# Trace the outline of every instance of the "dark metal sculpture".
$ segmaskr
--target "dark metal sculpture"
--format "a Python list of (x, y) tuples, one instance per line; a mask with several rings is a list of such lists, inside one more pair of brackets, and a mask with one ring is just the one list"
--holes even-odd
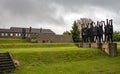
[(32, 27), (29, 28), (29, 33), (31, 33)]
[[(85, 25), (83, 23), (82, 28), (82, 38), (83, 42), (89, 42), (87, 41), (93, 42), (98, 41), (96, 42), (102, 43), (103, 41), (108, 42), (113, 42), (113, 23), (112, 25), (113, 21), (112, 19), (110, 20), (108, 20), (107, 18), (106, 23), (105, 25), (105, 21), (100, 21), (102, 22), (97, 21), (97, 25), (96, 26), (94, 22), (89, 23)], [(103, 24), (104, 26), (104, 31), (103, 28)], [(87, 26), (90, 25), (90, 27)], [(104, 34), (104, 38), (103, 36)]]
[(97, 39), (99, 40), (97, 40), (100, 44), (103, 40), (103, 26), (102, 22), (100, 22), (96, 25), (98, 25), (97, 28)]
[(113, 23), (112, 19), (110, 20), (109, 21), (109, 42), (113, 42), (113, 24), (111, 23)]
[(97, 39), (97, 26), (95, 25), (92, 30), (93, 36), (93, 41), (94, 43)]
[(89, 28), (90, 36), (90, 42), (94, 42), (93, 35), (93, 22), (91, 22), (90, 25), (90, 30)]
[(104, 24), (105, 28), (104, 26), (105, 32), (105, 42), (113, 42), (113, 24), (111, 23), (113, 23), (112, 19), (108, 21), (108, 18), (107, 21), (106, 26), (104, 22)]
[(83, 25), (82, 28), (82, 38), (83, 42), (86, 42), (87, 38), (87, 29), (86, 25)]

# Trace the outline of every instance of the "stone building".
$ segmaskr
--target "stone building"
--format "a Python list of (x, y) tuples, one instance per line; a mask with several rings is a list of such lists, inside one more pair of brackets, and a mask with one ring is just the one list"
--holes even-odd
[(26, 28), (16, 27), (12, 27), (9, 29), (0, 29), (0, 38), (22, 38), (22, 34), (24, 34), (22, 32), (24, 28), (25, 30), (25, 37), (27, 37), (30, 33), (33, 34), (47, 34), (54, 35), (55, 34), (52, 30), (48, 29), (41, 29), (33, 28), (32, 27), (31, 32), (29, 32), (30, 28)]
[(0, 38), (23, 38), (27, 39), (31, 41), (32, 39), (36, 39), (38, 41), (36, 42), (43, 43), (57, 43), (70, 42), (74, 42), (72, 40), (72, 36), (70, 35), (56, 35), (53, 31), (49, 29), (45, 29), (39, 28), (40, 29), (36, 28), (26, 28), (16, 27), (12, 27), (9, 29), (0, 29)]

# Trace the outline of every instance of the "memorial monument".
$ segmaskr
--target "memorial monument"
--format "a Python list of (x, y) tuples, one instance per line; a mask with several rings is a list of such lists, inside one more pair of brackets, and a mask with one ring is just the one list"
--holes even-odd
[(92, 22), (86, 24), (82, 24), (81, 26), (81, 30), (82, 44), (80, 44), (81, 47), (94, 48), (98, 48), (102, 50), (108, 54), (108, 55), (112, 56), (116, 56), (117, 54), (117, 44), (113, 42), (113, 21), (111, 18), (110, 20), (106, 19), (106, 23), (105, 21), (97, 21), (96, 23), (92, 21)]

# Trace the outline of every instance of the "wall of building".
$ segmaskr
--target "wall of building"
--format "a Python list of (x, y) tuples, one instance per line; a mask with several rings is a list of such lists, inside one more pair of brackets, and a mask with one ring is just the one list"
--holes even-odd
[(42, 34), (37, 37), (37, 41), (40, 43), (66, 43), (73, 42), (72, 37), (71, 35), (44, 35)]
[[(72, 37), (71, 35), (57, 35), (43, 34), (26, 34), (26, 39), (35, 39), (38, 41), (36, 42), (43, 43), (66, 43), (73, 42)], [(22, 34), (20, 33), (18, 33), (16, 32), (17, 33), (13, 32), (15, 33), (9, 32), (0, 32), (0, 38), (22, 38)]]
[[(16, 32), (12, 33), (14, 32), (0, 32), (0, 38), (22, 38), (22, 34), (20, 33), (16, 33), (18, 32), (14, 33)], [(27, 33), (26, 36), (28, 35)]]

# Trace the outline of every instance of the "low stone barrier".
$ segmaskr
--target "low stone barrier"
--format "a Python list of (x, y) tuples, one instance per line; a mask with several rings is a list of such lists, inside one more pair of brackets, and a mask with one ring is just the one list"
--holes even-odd
[(108, 55), (112, 56), (116, 56), (117, 54), (117, 43), (102, 43), (102, 50), (108, 54)]
[(84, 49), (85, 48), (91, 48), (91, 44), (89, 43), (82, 43)]
[(117, 43), (81, 43), (77, 44), (78, 47), (85, 48), (96, 48), (100, 49), (106, 53), (110, 56), (116, 56), (117, 54)]

